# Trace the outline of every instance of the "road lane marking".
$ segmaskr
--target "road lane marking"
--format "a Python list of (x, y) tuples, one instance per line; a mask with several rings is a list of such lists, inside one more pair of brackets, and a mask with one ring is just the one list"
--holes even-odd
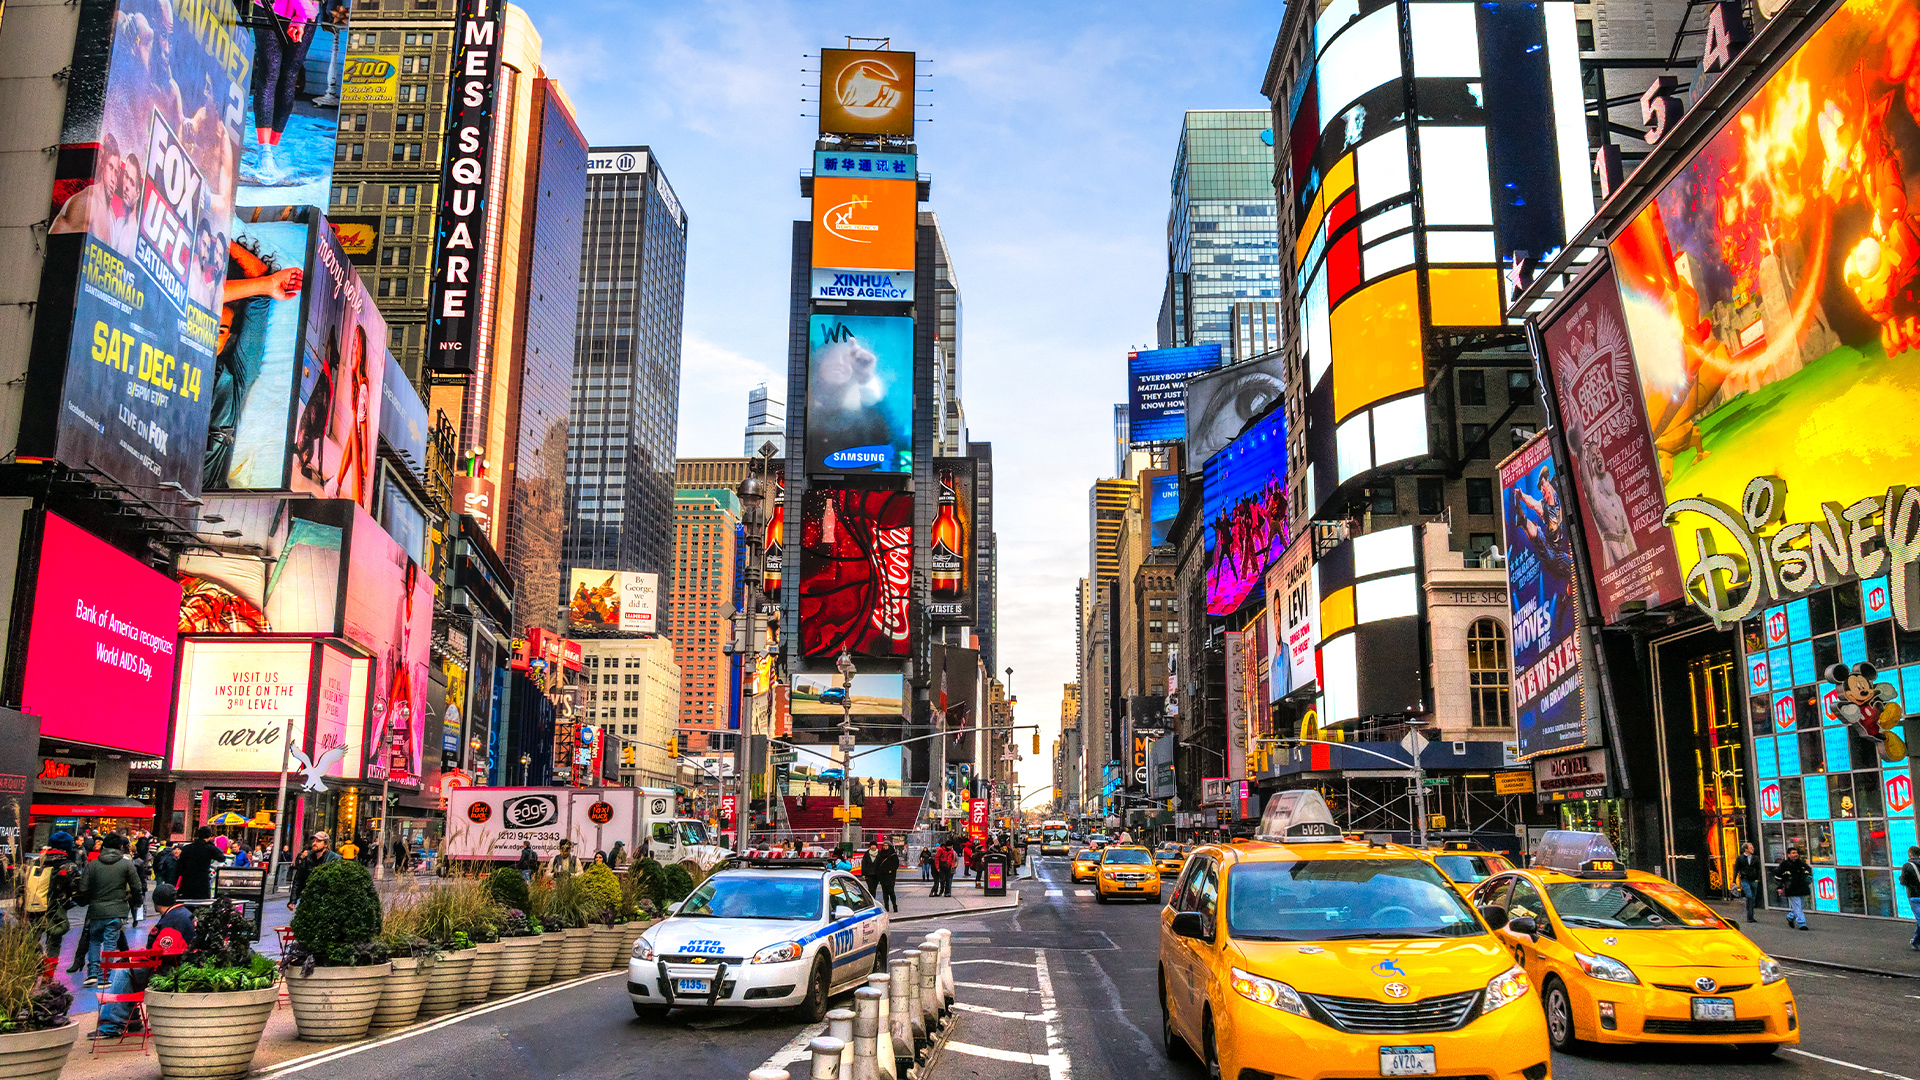
[(810, 1052), (809, 1044), (814, 1039), (824, 1034), (827, 1028), (826, 1022), (822, 1021), (803, 1028), (792, 1040), (774, 1053), (763, 1065), (762, 1069), (777, 1069), (808, 1056)]
[(1092, 889), (1075, 889), (1075, 895), (1079, 897), (1089, 897), (1093, 895)]
[(1054, 1070), (1061, 1065), (1050, 1055), (1039, 1055), (956, 1041), (949, 1041), (944, 1048), (946, 1052), (956, 1052), (967, 1055), (1012, 1063), (1046, 1066), (1054, 1076), (1068, 1075)]
[(1059, 897), (1065, 895), (1062, 889), (1047, 889), (1045, 895), (1048, 897)]
[(1007, 1019), (1040, 1022), (1049, 1022), (1057, 1017), (1050, 1011), (1034, 1013), (998, 1010), (984, 1006), (961, 1002), (955, 1002), (953, 1006), (955, 1009)]
[(1844, 1067), (1893, 1080), (1913, 1080), (1913, 1078), (1874, 1068), (1809, 1052), (1793, 1047), (1782, 1047), (1785, 1052)]
[(956, 967), (971, 964), (994, 964), (1025, 969), (1033, 969), (1035, 965), (1027, 963), (995, 959), (970, 959), (966, 960), (952, 960), (949, 966)]
[[(1046, 1062), (1051, 1080), (1071, 1080), (1071, 1063), (1058, 1029), (1051, 1018), (1045, 1021), (1045, 1035), (1049, 1053)], [(1045, 950), (1035, 949), (1036, 976), (1041, 1000), (1042, 1014), (1050, 1018), (1057, 1015), (1056, 1002)]]
[(955, 987), (961, 987), (1002, 992), (1037, 993), (1037, 989), (1004, 985), (970, 982), (955, 982)]

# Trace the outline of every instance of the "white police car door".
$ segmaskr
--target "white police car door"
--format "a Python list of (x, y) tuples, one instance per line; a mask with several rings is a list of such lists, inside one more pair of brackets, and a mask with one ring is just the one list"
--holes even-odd
[[(830, 911), (843, 907), (852, 909), (859, 922), (850, 928), (850, 935), (845, 931), (833, 935), (834, 962), (834, 981), (839, 982), (856, 975), (869, 974), (873, 969), (874, 950), (877, 946), (879, 918), (871, 916), (876, 904), (858, 880), (844, 875), (836, 875), (829, 883)], [(841, 948), (842, 941), (851, 948)]]

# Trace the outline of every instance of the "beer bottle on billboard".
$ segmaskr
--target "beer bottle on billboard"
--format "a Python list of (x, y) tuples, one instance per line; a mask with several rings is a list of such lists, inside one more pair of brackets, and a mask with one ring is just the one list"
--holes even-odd
[(953, 598), (961, 594), (964, 568), (965, 535), (957, 511), (957, 499), (951, 474), (943, 474), (940, 478), (937, 515), (932, 526), (931, 545), (931, 590), (934, 597)]
[(775, 502), (768, 521), (764, 540), (765, 562), (764, 591), (771, 597), (778, 598), (782, 586), (784, 555), (784, 479), (775, 477)]

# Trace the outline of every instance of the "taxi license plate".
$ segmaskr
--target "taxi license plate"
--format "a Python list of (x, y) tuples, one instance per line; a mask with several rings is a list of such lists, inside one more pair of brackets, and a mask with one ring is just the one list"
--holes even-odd
[(1717, 997), (1707, 998), (1697, 997), (1692, 1000), (1692, 1018), (1697, 1021), (1732, 1021), (1736, 1019), (1734, 1002), (1732, 998)]
[(1421, 1046), (1380, 1047), (1380, 1070), (1382, 1076), (1406, 1076), (1429, 1075), (1436, 1073), (1435, 1048), (1431, 1045)]
[(705, 995), (709, 993), (710, 981), (706, 979), (676, 979), (675, 983), (674, 992), (681, 995), (692, 994)]

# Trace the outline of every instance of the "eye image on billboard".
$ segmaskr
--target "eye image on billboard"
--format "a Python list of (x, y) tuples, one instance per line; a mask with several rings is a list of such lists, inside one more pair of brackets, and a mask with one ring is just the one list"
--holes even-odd
[(935, 460), (936, 508), (930, 539), (930, 585), (929, 616), (937, 623), (972, 624), (975, 614), (976, 539), (975, 526), (977, 470), (975, 461), (967, 458), (944, 458)]
[(190, 19), (158, 0), (85, 0), (56, 172), (48, 253), (28, 396), (36, 402), (23, 421), (22, 450), (92, 466), (166, 504), (160, 485), (177, 482), (189, 496), (200, 489), (221, 296), (226, 275), (235, 183), (252, 48), (228, 4), (203, 4)]
[(807, 656), (836, 656), (844, 650), (860, 656), (893, 657), (910, 655), (913, 554), (912, 495), (905, 492), (813, 488), (803, 496), (799, 598), (801, 653)]
[(329, 204), (346, 62), (344, 27), (324, 21), (331, 8), (320, 0), (280, 0), (276, 3), (247, 5), (254, 22), (253, 74), (244, 129), (244, 145), (235, 200), (238, 205), (300, 205), (325, 206)]
[(223, 517), (223, 528), (241, 532), (235, 543), (258, 546), (258, 553), (227, 555), (196, 550), (180, 555), (177, 565), (184, 594), (178, 609), (180, 633), (339, 633), (347, 538), (352, 525), (351, 504), (341, 500), (223, 498), (207, 500), (202, 512)]
[(811, 260), (813, 267), (876, 271), (913, 271), (917, 216), (917, 182), (910, 180), (857, 177), (816, 177), (813, 188), (812, 210), (813, 216)]
[(870, 134), (912, 137), (914, 125), (915, 53), (907, 52), (823, 49), (821, 55), (820, 132), (838, 134)]
[(1275, 409), (1268, 418), (1230, 443), (1206, 462), (1204, 469), (1204, 547), (1208, 614), (1221, 616), (1233, 613), (1261, 581), (1266, 568), (1283, 554), (1288, 544), (1287, 501), (1287, 435), (1284, 409)]
[(1285, 376), (1283, 355), (1273, 354), (1192, 376), (1185, 385), (1186, 460), (1191, 463), (1188, 472), (1198, 471), (1201, 465), (1238, 435), (1248, 422), (1263, 414), (1283, 393)]
[(289, 452), (289, 420), (302, 340), (302, 321), (317, 212), (305, 207), (260, 208), (238, 210), (235, 217), (211, 391), (212, 404), (202, 482), (204, 491), (285, 488)]
[(386, 365), (387, 324), (358, 273), (352, 268), (332, 231), (322, 229), (316, 239), (303, 354), (292, 433), (293, 465), (289, 486), (325, 498), (349, 498), (364, 507), (371, 506), (376, 449)]
[(815, 315), (810, 318), (810, 343), (806, 422), (806, 461), (809, 472), (907, 473), (912, 469), (913, 377), (913, 319), (895, 317)]
[(1128, 358), (1129, 400), (1129, 440), (1135, 446), (1183, 441), (1188, 435), (1186, 415), (1186, 386), (1192, 377), (1220, 366), (1221, 353), (1218, 343), (1200, 346), (1129, 352)]
[[(1920, 243), (1907, 203), (1920, 178), (1920, 147), (1905, 44), (1920, 25), (1920, 3), (1851, 1), (1839, 7), (1610, 245), (1661, 478), (1669, 502), (1706, 491), (1732, 502), (1754, 476), (1778, 475), (1787, 489), (1786, 521), (1817, 520), (1821, 503), (1848, 504), (1915, 480), (1914, 457), (1906, 441), (1874, 433), (1874, 417), (1905, 417), (1920, 409), (1920, 302)], [(1698, 557), (1691, 516), (1677, 548), (1683, 577)]]

